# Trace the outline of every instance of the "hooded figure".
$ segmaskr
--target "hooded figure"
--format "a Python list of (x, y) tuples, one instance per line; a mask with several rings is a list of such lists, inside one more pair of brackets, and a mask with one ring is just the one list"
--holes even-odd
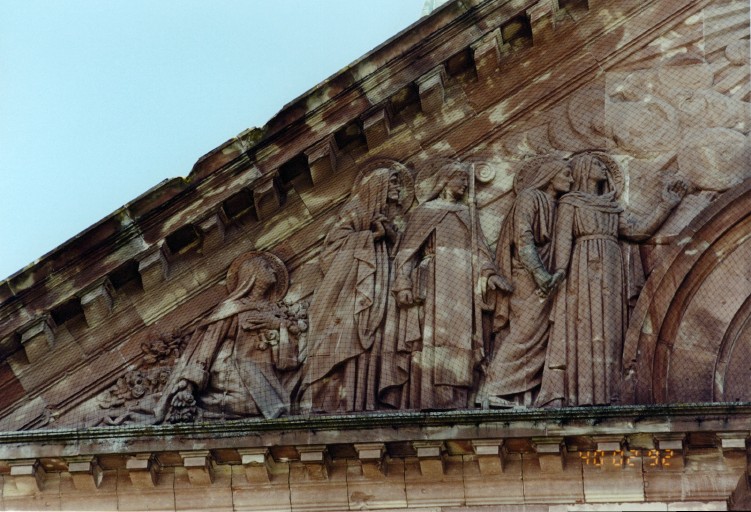
[(496, 304), (493, 330), (496, 334), (495, 350), (478, 392), (477, 402), (485, 406), (532, 405), (532, 393), (540, 384), (548, 338), (550, 309), (552, 301), (551, 292), (563, 277), (562, 273), (551, 276), (554, 221), (557, 196), (570, 190), (572, 181), (569, 167), (563, 160), (546, 156), (525, 163), (515, 177), (514, 188), (517, 196), (502, 225), (496, 252), (496, 260), (501, 274), (510, 276), (514, 289), (513, 294), (499, 296)]
[(346, 412), (374, 410), (376, 406), (378, 355), (389, 296), (390, 272), (389, 253), (397, 241), (399, 220), (404, 210), (411, 205), (413, 194), (409, 171), (396, 162), (378, 161), (376, 169), (363, 171), (358, 178), (351, 197), (340, 212), (337, 221), (326, 237), (319, 262), (325, 277), (315, 291), (309, 312), (310, 322), (306, 363), (303, 370), (299, 393), (301, 410), (319, 412)]
[(572, 192), (560, 198), (555, 230), (554, 268), (566, 275), (565, 286), (556, 297), (552, 318), (552, 324), (540, 393), (537, 399), (538, 406), (557, 406), (602, 405), (620, 402), (623, 342), (627, 323), (628, 280), (619, 235), (634, 241), (646, 240), (661, 225), (686, 192), (686, 184), (676, 180), (665, 188), (661, 202), (647, 218), (639, 219), (624, 211), (617, 201), (623, 182), (617, 163), (603, 153), (588, 152), (574, 156), (571, 161), (574, 183)]
[(196, 329), (176, 365), (155, 410), (157, 421), (177, 422), (195, 420), (200, 408), (201, 417), (230, 419), (261, 415), (267, 418), (274, 418), (288, 412), (290, 407), (290, 394), (283, 382), (288, 380), (281, 372), (298, 367), (296, 337), (301, 327), (287, 319), (286, 310), (277, 303), (286, 294), (288, 278), (285, 266), (277, 257), (269, 253), (251, 252), (238, 257), (227, 272), (227, 284), (230, 294)]
[(497, 274), (495, 265), (484, 238), (478, 230), (479, 224), (477, 217), (472, 221), (469, 208), (465, 201), (468, 183), (468, 170), (457, 161), (442, 165), (434, 174), (419, 180), (423, 192), (420, 204), (411, 213), (395, 259), (392, 292), (398, 305), (389, 316), (387, 340), (390, 345), (384, 346), (379, 399), (387, 406), (405, 409), (451, 409), (468, 407), (468, 399), (475, 380), (474, 371), (484, 358), (481, 310), (489, 308), (483, 297), (487, 289), (510, 289), (510, 285)]

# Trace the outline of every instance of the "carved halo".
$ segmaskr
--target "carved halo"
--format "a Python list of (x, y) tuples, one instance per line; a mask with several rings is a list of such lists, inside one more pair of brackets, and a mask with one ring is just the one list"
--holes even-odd
[(615, 199), (619, 198), (623, 191), (625, 180), (621, 169), (617, 161), (604, 151), (596, 150), (587, 150), (572, 154), (571, 159), (582, 154), (589, 154), (594, 156), (606, 166), (610, 183), (615, 193)]
[(404, 211), (408, 210), (414, 201), (415, 193), (415, 185), (409, 168), (396, 160), (384, 158), (379, 158), (365, 163), (356, 177), (353, 187), (352, 193), (354, 194), (367, 175), (368, 174), (378, 169), (384, 168), (396, 170), (399, 174), (403, 185), (403, 196), (401, 201)]
[(231, 264), (227, 272), (226, 281), (226, 285), (229, 293), (232, 294), (235, 290), (238, 284), (238, 271), (243, 263), (258, 257), (265, 259), (274, 271), (277, 277), (277, 282), (272, 297), (269, 299), (274, 302), (281, 300), (286, 295), (289, 285), (289, 275), (286, 266), (281, 259), (272, 253), (261, 251), (252, 251), (241, 254)]

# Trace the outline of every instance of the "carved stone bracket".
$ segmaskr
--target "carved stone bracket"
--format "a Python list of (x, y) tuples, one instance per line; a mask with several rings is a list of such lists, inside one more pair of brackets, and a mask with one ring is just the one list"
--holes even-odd
[(154, 455), (150, 453), (141, 453), (129, 458), (126, 462), (126, 468), (128, 471), (130, 479), (134, 487), (139, 488), (152, 488), (158, 485), (160, 465), (158, 461)]
[(363, 116), (363, 128), (368, 148), (372, 150), (386, 141), (390, 135), (391, 129), (391, 115), (388, 107), (380, 107)]
[(256, 213), (260, 221), (268, 219), (276, 213), (281, 206), (281, 194), (276, 183), (276, 173), (271, 173), (255, 184), (253, 188), (253, 197)]
[(547, 437), (545, 438), (533, 438), (532, 442), (538, 457), (541, 472), (546, 473), (561, 473), (565, 468), (565, 461), (566, 449), (563, 437)]
[(217, 249), (223, 244), (225, 236), (225, 224), (218, 212), (197, 223), (202, 233), (202, 252), (206, 254), (210, 253)]
[(97, 489), (101, 484), (104, 474), (96, 456), (87, 455), (89, 456), (81, 456), (67, 459), (68, 465), (68, 469), (72, 478), (74, 487), (78, 490), (87, 491), (92, 491)]
[(432, 113), (442, 110), (445, 99), (445, 92), (444, 85), (447, 77), (444, 65), (440, 64), (416, 80), (420, 101), (422, 111), (426, 113)]
[(261, 448), (243, 449), (237, 450), (241, 457), (241, 461), (244, 468), (248, 483), (253, 484), (263, 484), (271, 482), (270, 462), (271, 456), (268, 448), (262, 446)]
[(10, 462), (10, 479), (15, 485), (19, 493), (25, 495), (33, 494), (43, 490), (46, 477), (46, 472), (38, 459), (24, 459)]
[(439, 479), (443, 477), (444, 471), (444, 466), (442, 454), (443, 450), (443, 441), (416, 441), (412, 443), (419, 460), (420, 470), (423, 477)]
[(384, 465), (383, 460), (385, 452), (385, 443), (364, 443), (353, 445), (358, 454), (358, 458), (360, 462), (362, 474), (365, 478), (380, 479), (384, 477)]
[(504, 467), (504, 439), (481, 439), (472, 441), (472, 445), (479, 465), (480, 471), (482, 475), (498, 475), (502, 474)]
[(556, 16), (558, 9), (558, 0), (542, 0), (527, 10), (526, 13), (530, 23), (534, 40), (536, 44), (540, 42), (552, 39)]
[(750, 435), (748, 431), (743, 431), (737, 432), (718, 433), (717, 436), (720, 446), (723, 451), (740, 450), (746, 451), (747, 447), (747, 442)]
[(670, 459), (670, 465), (673, 470), (682, 470), (685, 464), (686, 444), (686, 433), (660, 433), (655, 435), (656, 446), (661, 452), (669, 450), (672, 451), (672, 456)]
[(43, 358), (54, 347), (55, 341), (55, 337), (53, 329), (56, 327), (53, 319), (48, 315), (38, 319), (21, 331), (21, 343), (24, 349), (28, 361), (32, 364)]
[(111, 312), (114, 304), (114, 289), (108, 278), (103, 278), (88, 288), (84, 290), (81, 296), (81, 304), (88, 326), (92, 327), (97, 325), (107, 318)]
[(333, 135), (330, 135), (313, 145), (305, 151), (308, 161), (312, 181), (314, 185), (318, 185), (326, 178), (330, 176), (336, 171), (338, 151)]
[(503, 41), (500, 29), (496, 29), (481, 38), (470, 46), (473, 53), (476, 71), (479, 79), (484, 80), (493, 74), (500, 67), (501, 52), (501, 48)]
[(191, 484), (197, 486), (209, 486), (214, 480), (214, 474), (213, 463), (210, 451), (205, 450), (180, 452), (179, 453), (183, 461), (183, 465), (186, 469)]
[(329, 475), (329, 456), (325, 445), (309, 445), (307, 446), (300, 446), (296, 447), (300, 455), (300, 460), (304, 466), (306, 471), (307, 477), (312, 480), (327, 480)]
[(142, 285), (144, 290), (148, 291), (153, 289), (166, 280), (169, 269), (168, 262), (160, 245), (151, 249), (140, 258), (138, 269), (141, 276)]

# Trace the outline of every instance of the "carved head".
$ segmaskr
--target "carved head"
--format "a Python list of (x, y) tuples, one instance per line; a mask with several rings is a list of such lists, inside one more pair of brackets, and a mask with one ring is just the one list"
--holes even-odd
[(271, 302), (276, 302), (282, 299), (286, 294), (288, 287), (288, 273), (285, 265), (279, 258), (270, 253), (253, 251), (243, 254), (234, 260), (227, 273), (227, 287), (230, 294), (236, 298), (247, 296), (250, 292)]
[(568, 192), (571, 188), (572, 181), (570, 168), (567, 162), (560, 158), (553, 155), (544, 155), (524, 161), (517, 171), (514, 180), (514, 190), (517, 195), (522, 191), (526, 189), (544, 189), (552, 184), (555, 191), (563, 193)]
[(573, 190), (599, 195), (612, 193), (617, 198), (622, 191), (623, 177), (618, 164), (606, 154), (598, 152), (586, 152), (575, 155), (570, 162), (574, 183)]
[(433, 178), (434, 182), (431, 190), (428, 199), (434, 199), (439, 196), (443, 198), (458, 202), (462, 200), (467, 191), (469, 180), (469, 172), (466, 166), (459, 162), (450, 160), (445, 163), (438, 169)]

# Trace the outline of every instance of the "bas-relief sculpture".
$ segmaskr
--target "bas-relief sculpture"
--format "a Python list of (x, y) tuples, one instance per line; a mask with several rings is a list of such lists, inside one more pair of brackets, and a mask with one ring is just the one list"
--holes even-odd
[(551, 275), (556, 206), (558, 197), (570, 190), (572, 182), (570, 167), (561, 159), (547, 156), (532, 159), (524, 164), (516, 175), (514, 182), (515, 200), (502, 225), (496, 251), (496, 260), (501, 273), (511, 277), (514, 293), (501, 295), (495, 304), (493, 330), (496, 334), (496, 350), (485, 372), (478, 394), (478, 403), (485, 407), (490, 406), (532, 405), (532, 393), (539, 385), (546, 352), (549, 326), (548, 320), (553, 292), (565, 276), (564, 269)]
[(413, 202), (414, 190), (411, 175), (405, 166), (393, 161), (377, 161), (358, 175), (350, 198), (341, 210), (335, 224), (326, 236), (319, 260), (324, 277), (317, 289), (310, 309), (311, 325), (308, 340), (306, 363), (302, 371), (299, 399), (302, 411), (346, 412), (375, 410), (380, 369), (378, 360), (383, 340), (383, 329), (390, 300), (391, 262), (403, 225), (404, 214)]
[(511, 291), (511, 285), (499, 275), (489, 249), (479, 230), (479, 221), (472, 205), (466, 204), (465, 199), (470, 179), (467, 168), (457, 161), (440, 165), (435, 173), (417, 177), (424, 191), (420, 204), (410, 214), (394, 261), (395, 276), (392, 291), (397, 303), (388, 322), (389, 330), (382, 355), (382, 370), (379, 397), (383, 403), (396, 408), (419, 409), (450, 409), (467, 407), (475, 379), (474, 371), (485, 358), (482, 311), (489, 309), (487, 296), (495, 290)]
[(501, 225), (494, 255), (479, 222), (476, 189), (490, 180), (475, 180), (475, 165), (453, 160), (435, 160), (424, 165), (414, 179), (412, 171), (394, 160), (377, 160), (363, 169), (325, 238), (318, 260), (323, 275), (308, 302), (284, 302), (289, 285), (288, 269), (272, 253), (252, 252), (239, 256), (226, 272), (227, 297), (184, 335), (176, 333), (143, 352), (149, 363), (123, 377), (98, 400), (104, 414), (91, 424), (156, 423), (251, 417), (275, 418), (287, 414), (342, 413), (390, 409), (441, 410), (479, 407), (548, 407), (618, 403), (628, 292), (623, 240), (643, 241), (661, 224), (687, 191), (680, 179), (669, 182), (651, 215), (641, 218), (627, 212), (618, 201), (624, 181), (616, 161), (601, 151), (587, 151), (565, 158), (556, 153), (525, 160), (514, 175), (514, 200)]
[(678, 179), (665, 187), (662, 200), (648, 217), (641, 219), (625, 211), (617, 201), (622, 188), (622, 180), (616, 163), (603, 154), (585, 153), (571, 159), (574, 182), (572, 191), (561, 198), (556, 222), (554, 269), (567, 275), (562, 292), (557, 295), (552, 316), (552, 324), (538, 405), (591, 405), (619, 403), (622, 351), (627, 322), (627, 278), (618, 236), (637, 241), (645, 240), (660, 226), (686, 193), (687, 185)]
[(290, 282), (285, 263), (269, 252), (250, 252), (237, 257), (226, 273), (228, 296), (184, 335), (176, 333), (143, 352), (150, 363), (122, 378), (98, 400), (104, 414), (91, 424), (157, 423), (250, 417), (274, 418), (290, 414), (363, 412), (381, 409), (443, 410), (479, 407), (549, 407), (619, 403), (623, 342), (627, 321), (628, 277), (622, 254), (628, 249), (623, 240), (643, 241), (661, 225), (686, 192), (685, 182), (671, 179), (651, 215), (636, 217), (618, 203), (624, 181), (617, 162), (601, 151), (587, 151), (564, 158), (556, 153), (524, 161), (514, 176), (514, 200), (501, 225), (494, 255), (479, 222), (476, 189), (490, 180), (475, 180), (475, 165), (453, 160), (431, 160), (416, 174), (397, 161), (379, 160), (364, 168), (324, 240), (319, 259), (322, 277), (308, 302), (284, 302)]
[(238, 257), (230, 267), (227, 274), (228, 297), (215, 308), (196, 328), (175, 366), (154, 411), (156, 421), (180, 422), (215, 418), (228, 419), (261, 415), (266, 418), (274, 418), (290, 412), (290, 386), (294, 371), (299, 365), (298, 352), (300, 342), (308, 328), (304, 304), (285, 305), (282, 301), (288, 289), (288, 272), (282, 261), (271, 253), (251, 252)]

